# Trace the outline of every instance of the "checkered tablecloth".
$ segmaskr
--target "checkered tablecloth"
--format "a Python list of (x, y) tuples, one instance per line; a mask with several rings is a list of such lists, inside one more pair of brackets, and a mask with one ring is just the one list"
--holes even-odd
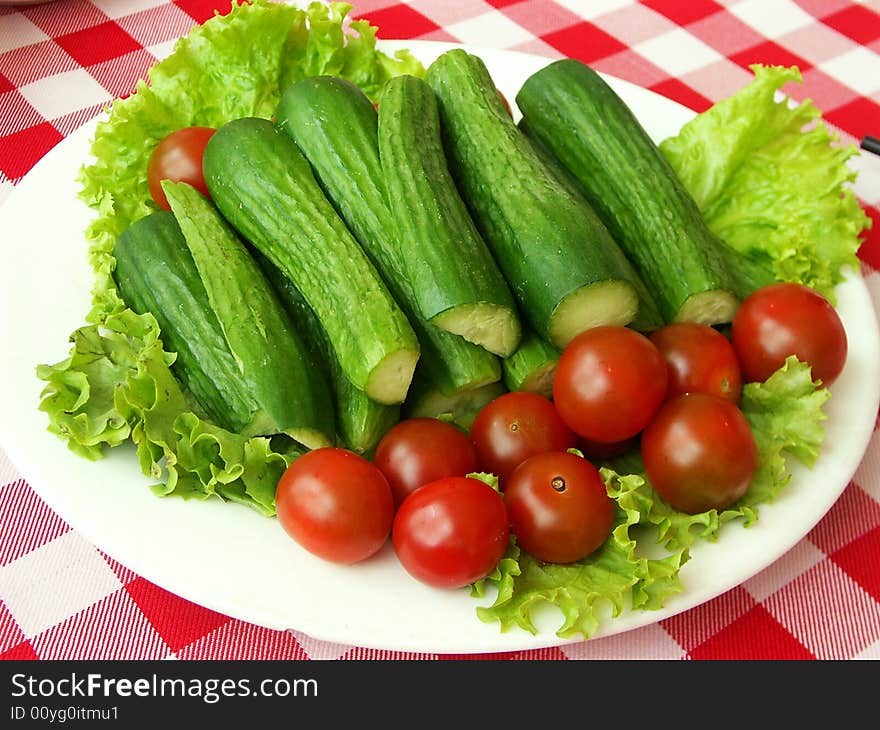
[[(880, 6), (842, 0), (647, 0), (639, 4), (622, 0), (410, 0), (355, 0), (353, 15), (370, 19), (384, 38), (442, 40), (581, 59), (598, 70), (632, 81), (700, 111), (749, 82), (748, 64), (758, 62), (796, 65), (803, 71), (804, 85), (789, 90), (796, 99), (811, 97), (846, 142), (857, 143), (865, 135), (880, 136)], [(33, 491), (15, 468), (14, 455), (0, 455), (0, 658), (79, 659), (110, 658), (436, 658), (319, 642), (302, 633), (270, 631), (199, 607), (134, 574), (80, 536)], [(880, 436), (876, 431), (862, 464), (839, 501), (808, 536), (766, 570), (714, 600), (682, 614), (638, 630), (576, 644), (499, 656), (521, 658), (718, 658), (829, 659), (880, 658)], [(170, 52), (175, 39), (216, 12), (228, 12), (229, 0), (61, 0), (43, 5), (0, 8), (0, 204), (39, 158), (116, 97), (128, 94), (154, 61)], [(875, 224), (859, 252), (876, 306), (880, 298), (880, 158), (863, 155), (856, 192)]]

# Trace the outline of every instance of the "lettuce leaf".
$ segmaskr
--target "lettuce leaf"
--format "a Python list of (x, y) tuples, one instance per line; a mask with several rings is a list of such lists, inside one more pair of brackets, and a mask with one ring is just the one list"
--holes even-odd
[(116, 296), (112, 278), (112, 252), (117, 236), (133, 222), (157, 209), (148, 191), (146, 172), (148, 159), (156, 144), (172, 131), (185, 126), (218, 126), (233, 119), (250, 116), (270, 118), (286, 86), (304, 77), (322, 74), (342, 75), (361, 85), (366, 94), (376, 100), (386, 79), (401, 73), (424, 75), (423, 66), (405, 50), (391, 58), (376, 49), (376, 29), (363, 20), (346, 21), (352, 6), (346, 3), (311, 3), (307, 9), (259, 0), (244, 5), (233, 0), (230, 14), (208, 20), (177, 42), (171, 55), (151, 68), (146, 79), (138, 82), (134, 95), (114, 101), (107, 119), (98, 124), (90, 151), (95, 159), (81, 170), (82, 198), (99, 213), (85, 234), (90, 243), (90, 257), (97, 274), (90, 322), (102, 322), (103, 316), (124, 306)]
[(246, 438), (218, 427), (194, 414), (187, 396), (169, 368), (175, 357), (163, 351), (156, 320), (151, 314), (138, 315), (128, 309), (107, 317), (103, 326), (88, 325), (74, 332), (71, 357), (54, 366), (39, 366), (38, 375), (48, 381), (40, 408), (51, 415), (51, 430), (66, 438), (72, 450), (85, 458), (98, 459), (105, 449), (132, 440), (142, 472), (157, 481), (152, 489), (159, 495), (175, 494), (187, 498), (205, 499), (214, 496), (246, 504), (267, 515), (274, 514), (274, 490), (284, 470), (303, 450), (290, 439)]
[(286, 85), (309, 75), (330, 74), (347, 76), (375, 100), (385, 80), (398, 73), (424, 74), (421, 64), (405, 50), (392, 58), (376, 50), (376, 30), (365, 21), (347, 21), (351, 6), (345, 3), (313, 3), (306, 9), (259, 0), (246, 4), (233, 2), (229, 15), (214, 17), (178, 41), (171, 56), (153, 66), (131, 96), (114, 101), (107, 118), (98, 124), (91, 147), (92, 159), (80, 170), (81, 198), (97, 212), (86, 232), (95, 279), (86, 325), (73, 332), (70, 356), (58, 364), (37, 366), (37, 376), (46, 382), (39, 407), (48, 414), (50, 430), (66, 440), (72, 452), (96, 460), (109, 448), (131, 441), (135, 446), (142, 471), (156, 480), (155, 492), (199, 499), (214, 497), (244, 503), (268, 515), (274, 514), (274, 490), (282, 471), (302, 450), (282, 437), (247, 439), (218, 427), (204, 418), (171, 371), (174, 355), (163, 350), (160, 330), (152, 315), (140, 316), (128, 309), (118, 294), (113, 278), (115, 240), (131, 223), (156, 210), (147, 185), (146, 170), (150, 152), (164, 136), (181, 127), (199, 125), (216, 127), (233, 119), (248, 116), (271, 117)]
[[(657, 496), (646, 479), (644, 487), (636, 495), (646, 521), (658, 528), (658, 541), (670, 550), (692, 545), (696, 539), (716, 540), (723, 524), (740, 518), (747, 527), (758, 519), (759, 505), (772, 502), (790, 480), (791, 472), (787, 465), (787, 457), (794, 458), (811, 468), (818, 457), (824, 434), (822, 423), (826, 417), (822, 407), (830, 397), (830, 391), (812, 380), (810, 366), (792, 357), (764, 383), (749, 383), (744, 386), (741, 407), (752, 429), (758, 449), (758, 468), (748, 491), (738, 503), (723, 511), (711, 510), (693, 515), (685, 514), (674, 509)], [(644, 467), (638, 454), (630, 454), (614, 462), (615, 468), (628, 470), (644, 476)]]
[(609, 495), (617, 502), (615, 525), (607, 542), (586, 559), (570, 564), (545, 563), (520, 550), (514, 541), (493, 573), (472, 588), (472, 594), (478, 597), (484, 595), (487, 585), (498, 589), (493, 605), (477, 607), (477, 617), (486, 622), (498, 621), (503, 632), (515, 626), (534, 634), (538, 632), (532, 613), (543, 604), (555, 605), (562, 613), (563, 621), (556, 634), (563, 638), (579, 635), (588, 638), (598, 629), (603, 612), (609, 609), (613, 618), (627, 608), (653, 609), (661, 607), (665, 598), (681, 590), (678, 571), (688, 558), (687, 549), (677, 550), (659, 559), (651, 559), (638, 555), (636, 538), (629, 531), (643, 520), (637, 493), (644, 485), (644, 478), (638, 475), (623, 475), (604, 467), (601, 471)]
[[(826, 418), (823, 408), (831, 393), (812, 380), (810, 367), (791, 356), (782, 368), (763, 383), (748, 383), (744, 388), (741, 406), (751, 426), (759, 450), (758, 468), (748, 492), (737, 504), (723, 511), (712, 510), (694, 515), (678, 512), (661, 499), (650, 486), (637, 450), (607, 464), (601, 470), (609, 495), (618, 502), (617, 517), (612, 535), (598, 551), (579, 562), (568, 565), (547, 564), (537, 560), (512, 544), (496, 571), (471, 589), (474, 596), (485, 596), (486, 586), (495, 586), (498, 594), (492, 606), (476, 608), (481, 620), (499, 622), (502, 632), (516, 626), (536, 634), (532, 611), (544, 603), (558, 607), (564, 619), (556, 635), (565, 638), (580, 635), (587, 639), (598, 629), (601, 605), (609, 606), (614, 617), (625, 607), (648, 610), (661, 608), (667, 598), (682, 589), (677, 573), (689, 558), (689, 548), (699, 539), (716, 540), (722, 525), (738, 519), (745, 528), (757, 520), (759, 505), (771, 502), (792, 478), (786, 459), (791, 456), (810, 467), (815, 463), (825, 433), (821, 422)], [(655, 532), (657, 547), (665, 551), (665, 557), (644, 558), (639, 547), (647, 543), (645, 527)], [(638, 545), (630, 531), (641, 527)]]
[(845, 162), (859, 151), (854, 145), (840, 145), (837, 138), (820, 119), (822, 113), (808, 100), (794, 106), (786, 96), (776, 101), (784, 84), (803, 80), (797, 68), (753, 65), (754, 79), (749, 85), (691, 120), (676, 136), (662, 142), (659, 147), (697, 203), (712, 231), (754, 265), (771, 269), (777, 280), (804, 283), (835, 302), (834, 289), (844, 278), (846, 268), (859, 269), (857, 254), (860, 233), (872, 225), (850, 187), (857, 174)]

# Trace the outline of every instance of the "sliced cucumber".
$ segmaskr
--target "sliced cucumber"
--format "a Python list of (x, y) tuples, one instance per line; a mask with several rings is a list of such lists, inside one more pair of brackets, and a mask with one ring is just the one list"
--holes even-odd
[[(532, 329), (560, 349), (577, 333), (601, 323), (630, 323), (637, 311), (639, 276), (583, 196), (573, 196), (506, 112), (483, 60), (459, 48), (440, 55), (430, 66), (425, 77), (439, 100), (444, 146), (451, 171), (479, 229), (493, 253)], [(590, 288), (603, 284), (613, 285), (610, 290), (632, 289), (631, 295), (599, 294), (594, 301)]]
[(163, 187), (205, 288), (209, 302), (217, 318), (238, 368), (241, 387), (252, 393), (260, 407), (244, 431), (249, 434), (269, 435), (284, 432), (309, 449), (331, 444), (335, 433), (329, 386), (301, 336), (293, 326), (270, 283), (243, 243), (207, 198), (189, 184), (164, 181)]
[(368, 258), (325, 196), (295, 142), (266, 119), (245, 118), (224, 124), (211, 138), (205, 150), (203, 165), (207, 186), (216, 205), (235, 229), (285, 274), (300, 291), (326, 331), (343, 371), (353, 384), (376, 401), (388, 404), (401, 403), (406, 396), (421, 349), (412, 327)]
[(664, 321), (694, 321), (709, 324), (730, 322), (737, 306), (736, 286), (726, 269), (722, 245), (705, 224), (697, 206), (647, 133), (622, 99), (597, 72), (577, 60), (565, 59), (552, 63), (530, 77), (518, 92), (517, 103), (523, 114), (520, 127), (546, 147), (571, 174), (606, 226), (632, 261), (659, 306)]
[(397, 230), (389, 207), (378, 147), (378, 114), (373, 104), (354, 83), (337, 77), (319, 76), (304, 79), (292, 85), (284, 94), (276, 112), (276, 124), (293, 139), (310, 163), (323, 190), (374, 264), (391, 292), (407, 316), (419, 340), (422, 353), (416, 370), (437, 384), (443, 392), (454, 392), (498, 381), (502, 377), (499, 358), (485, 349), (428, 321), (420, 312), (417, 292), (405, 275), (405, 254), (398, 245)]
[(478, 413), (483, 407), (506, 391), (502, 383), (498, 382), (467, 390), (463, 390), (452, 394), (446, 394), (424, 382), (415, 379), (413, 386), (413, 395), (404, 405), (404, 416), (409, 417), (427, 417), (438, 418), (449, 421), (465, 430), (469, 430)]
[(520, 323), (514, 299), (502, 274), (473, 222), (448, 170), (443, 150), (437, 104), (432, 89), (423, 81), (408, 74), (389, 79), (384, 89), (379, 111), (379, 151), (389, 203), (397, 230), (404, 274), (416, 296), (420, 313), (434, 324), (503, 357), (515, 350), (520, 338)]
[(505, 384), (510, 391), (525, 391), (537, 393), (551, 400), (553, 383), (560, 355), (559, 351), (548, 342), (530, 331), (526, 331), (520, 345), (512, 355), (502, 361), (503, 379)]

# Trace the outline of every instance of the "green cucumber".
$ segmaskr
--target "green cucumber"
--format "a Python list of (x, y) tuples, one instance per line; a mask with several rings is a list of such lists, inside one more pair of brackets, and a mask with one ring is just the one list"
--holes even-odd
[(590, 206), (581, 198), (569, 194), (507, 113), (483, 60), (459, 48), (440, 55), (429, 68), (425, 77), (439, 101), (445, 148), (451, 169), (460, 190), (534, 332), (561, 349), (575, 336), (587, 328), (605, 324), (627, 325), (636, 317), (639, 304), (636, 282), (640, 278)]
[(204, 195), (188, 184), (164, 181), (163, 189), (186, 242), (230, 351), (238, 367), (239, 386), (251, 393), (259, 406), (245, 430), (249, 434), (267, 435), (284, 432), (309, 449), (331, 444), (335, 433), (329, 386), (317, 364), (288, 317), (271, 285), (245, 245)]
[(176, 355), (171, 370), (191, 396), (197, 412), (223, 428), (238, 433), (246, 429), (258, 407), (253, 395), (240, 387), (239, 369), (228, 347), (219, 322), (209, 302), (207, 293), (175, 217), (170, 211), (157, 211), (131, 224), (119, 237), (114, 248), (115, 268), (113, 274), (119, 293), (126, 305), (138, 314), (151, 313), (159, 324), (164, 349)]
[(530, 331), (525, 331), (520, 345), (516, 351), (502, 361), (503, 380), (509, 391), (533, 391), (551, 400), (553, 382), (560, 355), (559, 351), (548, 342)]
[(501, 382), (492, 383), (472, 389), (459, 391), (451, 395), (442, 392), (428, 380), (417, 376), (414, 380), (411, 395), (404, 404), (403, 414), (408, 418), (429, 417), (449, 421), (467, 432), (480, 410), (490, 402), (507, 391)]
[(404, 401), (419, 357), (419, 343), (410, 324), (372, 264), (320, 188), (308, 164), (293, 140), (265, 119), (247, 118), (226, 123), (211, 137), (204, 154), (203, 166), (207, 187), (217, 207), (236, 230), (285, 274), (302, 294), (324, 328), (347, 378), (375, 401), (389, 405)]
[[(649, 332), (660, 328), (665, 323), (654, 297), (641, 277), (636, 277), (632, 282), (636, 290), (639, 302), (637, 314), (629, 324), (631, 328), (641, 332)], [(591, 205), (584, 196), (579, 184), (569, 171), (555, 158), (547, 147), (538, 139), (531, 137), (529, 139), (533, 147), (555, 177), (559, 185), (566, 190), (567, 194), (583, 200), (585, 205)]]
[(418, 77), (401, 75), (389, 80), (384, 87), (379, 111), (378, 144), (388, 199), (397, 230), (404, 273), (416, 298), (420, 313), (432, 323), (503, 357), (514, 351), (521, 336), (519, 317), (513, 297), (503, 276), (476, 227), (448, 170), (443, 150), (436, 98), (430, 87)]
[(257, 252), (255, 256), (269, 278), (293, 321), (304, 327), (308, 342), (316, 359), (323, 364), (330, 375), (335, 399), (336, 425), (340, 445), (362, 455), (368, 456), (373, 452), (380, 439), (400, 418), (400, 405), (386, 405), (378, 403), (367, 396), (365, 392), (355, 387), (342, 371), (339, 362), (325, 331), (301, 294), (279, 269)]
[(710, 324), (729, 322), (738, 304), (734, 284), (726, 270), (720, 243), (707, 227), (693, 199), (627, 105), (599, 74), (578, 60), (566, 59), (552, 63), (529, 77), (515, 98), (523, 116), (520, 126), (529, 135), (541, 141), (574, 177), (585, 195), (641, 275), (655, 297), (665, 321), (695, 321)]
[(447, 393), (477, 387), (501, 379), (500, 360), (488, 351), (430, 323), (419, 313), (417, 295), (404, 275), (403, 255), (397, 244), (396, 229), (387, 201), (378, 148), (378, 115), (373, 104), (354, 83), (337, 77), (319, 76), (305, 79), (294, 84), (284, 93), (276, 112), (276, 125), (293, 138), (311, 166), (321, 187), (373, 263), (408, 318), (419, 340), (421, 353), (416, 372), (423, 371)]

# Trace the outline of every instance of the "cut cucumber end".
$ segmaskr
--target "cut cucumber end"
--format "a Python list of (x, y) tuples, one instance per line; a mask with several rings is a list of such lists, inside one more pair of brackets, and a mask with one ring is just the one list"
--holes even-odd
[(499, 381), (485, 385), (460, 391), (451, 395), (444, 394), (437, 390), (430, 390), (407, 406), (406, 415), (413, 418), (418, 417), (439, 418), (450, 421), (465, 430), (469, 430), (476, 416), (482, 408), (495, 398), (506, 392), (506, 387)]
[(638, 296), (630, 282), (619, 280), (594, 283), (580, 288), (567, 296), (558, 304), (551, 317), (548, 334), (553, 345), (561, 350), (578, 334), (594, 327), (607, 325), (618, 326), (627, 326), (635, 317), (638, 310)]
[(489, 303), (475, 303), (454, 307), (441, 313), (430, 320), (433, 324), (489, 351), (501, 357), (508, 357), (519, 344), (521, 336), (521, 328), (517, 313), (508, 307)]
[(313, 449), (333, 445), (332, 434), (327, 434), (319, 429), (308, 426), (285, 428), (274, 418), (263, 409), (255, 413), (250, 423), (241, 431), (241, 435), (248, 438), (261, 436), (266, 438), (280, 433), (284, 433), (306, 448)]
[(520, 385), (519, 390), (523, 391), (536, 393), (548, 399), (552, 399), (553, 387), (553, 383), (558, 363), (547, 363), (547, 364), (533, 371)]
[(373, 370), (364, 389), (368, 397), (381, 404), (392, 405), (402, 403), (408, 392), (419, 356), (419, 352), (411, 350), (399, 350), (385, 357)]
[(731, 322), (740, 302), (733, 293), (725, 290), (712, 290), (695, 294), (688, 298), (680, 309), (674, 320), (676, 322), (695, 322), (708, 325), (725, 324)]
[(312, 450), (333, 445), (334, 443), (326, 434), (314, 429), (292, 429), (284, 432), (297, 442), (310, 450)]

